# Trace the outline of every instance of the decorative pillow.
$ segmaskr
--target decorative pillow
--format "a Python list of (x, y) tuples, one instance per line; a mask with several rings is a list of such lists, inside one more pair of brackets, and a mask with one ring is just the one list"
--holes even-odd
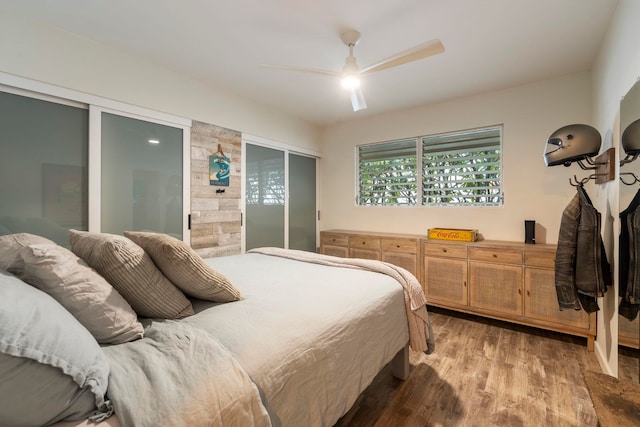
[(194, 314), (193, 308), (190, 302), (181, 291), (164, 276), (144, 250), (126, 237), (111, 234), (84, 232), (70, 229), (70, 239), (72, 251), (107, 280), (128, 302), (139, 316), (145, 317), (173, 319), (185, 317)]
[(104, 399), (108, 384), (109, 364), (104, 353), (90, 333), (63, 307), (48, 295), (5, 272), (0, 271), (0, 418), (2, 425), (19, 426), (38, 426), (47, 425), (64, 419), (77, 420), (89, 417), (97, 422), (112, 413), (111, 403)]
[(37, 244), (41, 243), (56, 244), (48, 239), (37, 235), (26, 233), (16, 233), (0, 236), (0, 269), (5, 270), (17, 275), (21, 275), (24, 268), (24, 264), (20, 255), (20, 251), (25, 247), (31, 244)]
[(106, 280), (68, 249), (52, 244), (32, 244), (22, 249), (20, 255), (24, 263), (24, 272), (20, 277), (25, 281), (50, 295), (64, 307), (84, 326), (88, 329), (100, 344), (114, 344), (126, 342), (141, 338), (144, 332), (142, 324), (138, 322), (136, 314), (127, 302)]
[(219, 302), (228, 302), (240, 300), (240, 293), (228, 280), (224, 275), (205, 263), (199, 255), (189, 246), (174, 237), (164, 234), (149, 232), (137, 232), (125, 231), (124, 235), (143, 248), (157, 266), (169, 280), (186, 294), (201, 299)]

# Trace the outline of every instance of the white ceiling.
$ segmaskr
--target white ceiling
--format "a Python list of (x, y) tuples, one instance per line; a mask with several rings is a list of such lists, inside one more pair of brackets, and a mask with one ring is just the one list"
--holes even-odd
[[(572, 73), (590, 70), (618, 0), (179, 0), (0, 0), (0, 12), (21, 15), (131, 53), (214, 86), (279, 109), (318, 125), (325, 125), (360, 117), (504, 88)], [(341, 71), (348, 52), (339, 35), (350, 28), (360, 31), (363, 37), (354, 52), (361, 68), (425, 41), (439, 37), (445, 47), (445, 53), (395, 68), (365, 75), (363, 89), (369, 108), (356, 113), (352, 111), (348, 95), (334, 78), (259, 67), (261, 63), (279, 64)]]

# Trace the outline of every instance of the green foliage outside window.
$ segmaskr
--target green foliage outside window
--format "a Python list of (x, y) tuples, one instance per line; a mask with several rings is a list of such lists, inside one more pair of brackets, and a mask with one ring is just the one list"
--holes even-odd
[[(367, 206), (404, 205), (445, 206), (498, 206), (502, 204), (501, 142), (502, 127), (491, 127), (422, 137), (420, 138), (358, 146), (359, 159), (358, 188), (358, 205)], [(418, 162), (418, 144), (421, 151), (420, 166)]]

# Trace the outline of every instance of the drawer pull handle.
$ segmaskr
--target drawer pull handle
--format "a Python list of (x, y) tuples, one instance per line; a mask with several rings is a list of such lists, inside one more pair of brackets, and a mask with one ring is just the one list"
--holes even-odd
[(335, 242), (336, 240), (337, 239), (333, 238), (332, 241)]
[(400, 245), (396, 245), (397, 248), (400, 248)]
[(518, 294), (521, 295), (522, 295), (522, 290), (520, 289), (518, 289)]
[(441, 250), (445, 253), (447, 253), (447, 249), (443, 249)]
[(530, 297), (530, 292), (528, 289), (527, 294), (527, 296)]
[(492, 258), (496, 258), (499, 256), (496, 254), (491, 255), (494, 257)]

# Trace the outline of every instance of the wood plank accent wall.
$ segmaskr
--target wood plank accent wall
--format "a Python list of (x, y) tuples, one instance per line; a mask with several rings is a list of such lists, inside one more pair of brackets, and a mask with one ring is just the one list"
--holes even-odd
[[(238, 254), (241, 250), (241, 132), (201, 122), (193, 121), (191, 131), (191, 245), (202, 257), (212, 257), (225, 255)], [(209, 157), (217, 152), (219, 143), (225, 155), (231, 159), (231, 168), (230, 183), (228, 187), (213, 186), (209, 184)], [(215, 193), (220, 189), (225, 189), (224, 193)]]

